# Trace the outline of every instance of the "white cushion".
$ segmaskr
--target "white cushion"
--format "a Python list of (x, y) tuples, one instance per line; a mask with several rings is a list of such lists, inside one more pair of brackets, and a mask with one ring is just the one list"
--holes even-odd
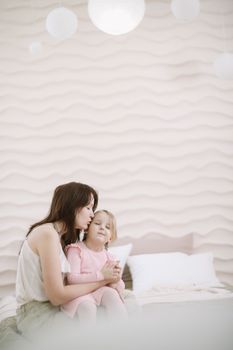
[(209, 286), (213, 285), (214, 286), (221, 285), (220, 281), (217, 279), (213, 263), (213, 254), (209, 252), (210, 253), (206, 253), (196, 254), (188, 256), (188, 264), (187, 266), (189, 274), (189, 279), (190, 283), (195, 284), (201, 285), (205, 284)]
[(179, 252), (174, 252), (172, 253), (149, 254), (130, 256), (127, 261), (132, 275), (133, 285), (133, 290), (136, 294), (150, 289), (156, 286), (161, 286), (172, 287), (180, 285), (182, 286), (193, 285), (202, 285), (213, 286), (220, 285), (215, 273), (213, 263), (213, 257), (212, 253), (195, 254), (190, 256)]
[(124, 268), (128, 257), (132, 249), (132, 243), (129, 243), (129, 244), (118, 246), (110, 247), (109, 246), (108, 251), (116, 257), (120, 262), (119, 264), (123, 271)]

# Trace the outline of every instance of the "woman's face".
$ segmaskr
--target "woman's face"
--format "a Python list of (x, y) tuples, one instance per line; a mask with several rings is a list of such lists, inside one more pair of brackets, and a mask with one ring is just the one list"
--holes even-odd
[(94, 216), (93, 210), (94, 202), (94, 198), (92, 194), (91, 193), (91, 197), (90, 201), (87, 206), (77, 210), (75, 220), (75, 228), (78, 229), (83, 230), (87, 229), (87, 228), (91, 221)]

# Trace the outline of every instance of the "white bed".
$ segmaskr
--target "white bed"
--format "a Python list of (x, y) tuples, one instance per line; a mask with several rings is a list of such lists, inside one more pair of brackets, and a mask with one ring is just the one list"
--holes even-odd
[[(127, 245), (132, 244), (131, 249), (127, 261), (123, 276), (128, 287), (134, 290), (138, 303), (141, 307), (140, 321), (132, 328), (131, 333), (134, 340), (131, 349), (140, 348), (139, 343), (147, 349), (168, 349), (229, 350), (233, 350), (233, 287), (222, 282), (217, 278), (214, 267), (214, 258), (212, 252), (195, 253), (193, 246), (193, 233), (179, 238), (174, 238), (157, 235), (148, 235), (138, 239), (124, 239), (117, 243)], [(121, 247), (116, 247), (116, 251), (120, 251)], [(141, 332), (137, 329), (141, 327)]]
[[(132, 349), (164, 349), (233, 350), (233, 287), (221, 284), (216, 276), (213, 266), (213, 257), (210, 252), (199, 254), (193, 254), (192, 234), (182, 237), (174, 238), (149, 235), (140, 239), (126, 238), (118, 241), (118, 245), (110, 249), (119, 259), (124, 270), (123, 277), (127, 288), (125, 292), (126, 303), (130, 316), (128, 323), (98, 325), (92, 332), (90, 338), (90, 331), (76, 326), (74, 332), (71, 325), (64, 325), (61, 331), (56, 333), (56, 337), (50, 340), (56, 348), (77, 349)], [(9, 296), (0, 301), (0, 320), (10, 316), (13, 322), (16, 309), (16, 302), (14, 296)], [(20, 348), (20, 336), (15, 331), (15, 326), (14, 322), (7, 325), (11, 332), (16, 338), (17, 350)], [(42, 343), (45, 339), (40, 338), (37, 344), (41, 349)]]

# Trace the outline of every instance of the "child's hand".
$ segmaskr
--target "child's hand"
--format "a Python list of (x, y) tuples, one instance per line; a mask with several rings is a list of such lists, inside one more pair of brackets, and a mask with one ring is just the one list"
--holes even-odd
[(121, 276), (122, 270), (122, 269), (119, 265), (120, 261), (118, 260), (114, 261), (112, 261), (115, 272), (120, 276)]
[(102, 273), (105, 280), (109, 283), (115, 283), (119, 281), (120, 277), (121, 269), (116, 262), (117, 261), (107, 261), (101, 270), (101, 274)]

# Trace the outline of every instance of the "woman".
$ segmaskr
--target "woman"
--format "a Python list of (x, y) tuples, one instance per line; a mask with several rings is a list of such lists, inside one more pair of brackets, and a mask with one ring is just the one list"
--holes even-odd
[(25, 337), (31, 339), (38, 330), (48, 329), (49, 325), (55, 327), (57, 319), (64, 317), (63, 313), (59, 310), (59, 305), (69, 302), (73, 299), (92, 292), (101, 287), (118, 280), (120, 272), (120, 268), (106, 263), (101, 271), (104, 277), (103, 280), (90, 283), (67, 285), (65, 283), (65, 275), (69, 270), (69, 264), (64, 254), (63, 250), (67, 244), (75, 243), (81, 231), (87, 229), (93, 217), (98, 201), (98, 196), (95, 190), (91, 187), (81, 183), (71, 182), (60, 186), (55, 189), (49, 213), (46, 218), (32, 225), (22, 246), (19, 257), (16, 284), (16, 295), (19, 306), (17, 313), (17, 327), (20, 333)]

